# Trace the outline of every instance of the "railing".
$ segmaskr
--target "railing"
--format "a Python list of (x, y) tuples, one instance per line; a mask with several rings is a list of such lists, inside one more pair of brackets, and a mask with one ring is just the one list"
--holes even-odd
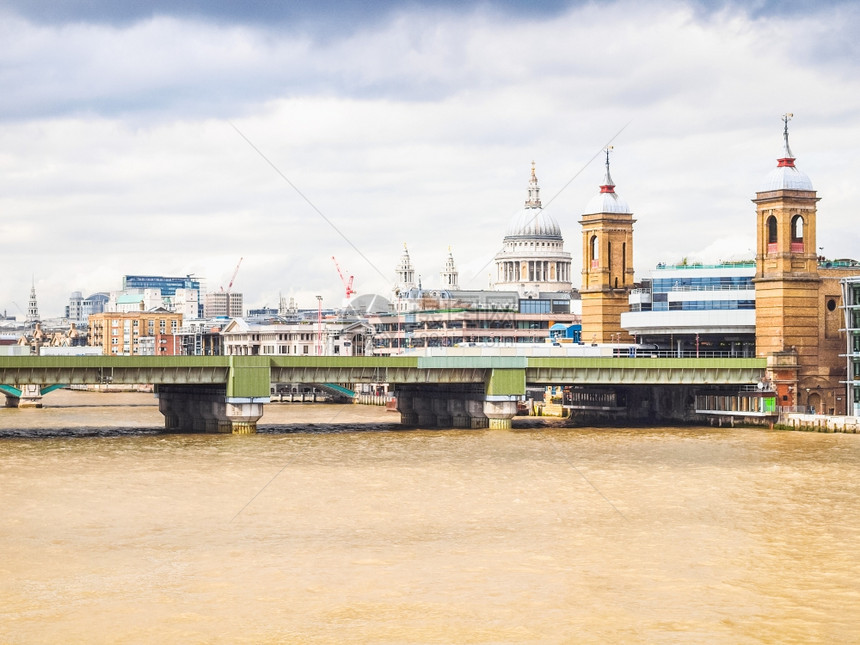
[(721, 291), (740, 291), (745, 290), (750, 291), (754, 291), (755, 287), (752, 283), (744, 285), (682, 285), (672, 286), (671, 292), (698, 292)]
[(778, 406), (778, 411), (780, 416), (790, 414), (808, 414), (808, 406)]
[(631, 354), (628, 348), (616, 348), (613, 353), (613, 357), (618, 358), (722, 358), (754, 358), (754, 356), (744, 356), (725, 351), (686, 350), (682, 351), (672, 350), (662, 350), (636, 349), (635, 354)]
[(719, 264), (700, 264), (696, 263), (692, 264), (668, 265), (664, 263), (658, 263), (656, 268), (660, 270), (691, 269), (713, 269), (738, 268), (755, 267), (755, 261), (751, 261), (749, 262), (730, 262)]

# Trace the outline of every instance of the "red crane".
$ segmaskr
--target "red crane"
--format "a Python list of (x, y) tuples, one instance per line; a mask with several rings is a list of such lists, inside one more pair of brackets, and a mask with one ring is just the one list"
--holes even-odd
[[(240, 267), (243, 257), (240, 257), (239, 261), (236, 266), (230, 280), (226, 290), (229, 292), (231, 288)], [(222, 285), (221, 290), (223, 293), (224, 289)]]
[(348, 280), (347, 280), (338, 263), (335, 257), (332, 255), (332, 260), (334, 261), (336, 268), (345, 288), (345, 296), (348, 301), (355, 292), (352, 287), (354, 278), (354, 276), (350, 275)]

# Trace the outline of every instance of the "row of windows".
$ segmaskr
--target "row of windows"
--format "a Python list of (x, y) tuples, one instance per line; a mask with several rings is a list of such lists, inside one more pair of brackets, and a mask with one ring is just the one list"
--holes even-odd
[(449, 347), (457, 344), (470, 343), (534, 343), (535, 339), (543, 336), (525, 336), (509, 338), (505, 338), (489, 336), (474, 336), (470, 337), (453, 338), (445, 337), (416, 338), (400, 339), (377, 339), (375, 345), (378, 348), (409, 348), (432, 347)]
[(244, 343), (256, 341), (269, 341), (273, 340), (280, 341), (311, 341), (317, 339), (318, 333), (308, 333), (258, 334), (245, 334), (229, 333), (224, 335), (233, 343)]
[(751, 310), (755, 309), (755, 300), (705, 300), (703, 301), (684, 301), (662, 302), (654, 302), (653, 305), (646, 303), (639, 305), (631, 305), (631, 311), (698, 311), (721, 310)]
[(565, 300), (556, 300), (536, 299), (534, 300), (520, 300), (519, 312), (525, 314), (538, 314), (561, 313), (565, 313), (569, 312), (570, 302)]
[(652, 280), (652, 293), (666, 293), (678, 290), (709, 290), (754, 288), (751, 276), (719, 276), (715, 277), (692, 277), (658, 278)]

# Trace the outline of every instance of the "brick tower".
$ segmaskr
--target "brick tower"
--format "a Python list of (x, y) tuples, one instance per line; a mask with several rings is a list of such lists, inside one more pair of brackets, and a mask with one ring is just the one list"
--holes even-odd
[(583, 235), (583, 261), (581, 294), (582, 304), (582, 339), (586, 342), (627, 342), (633, 340), (620, 326), (621, 314), (629, 310), (628, 295), (634, 281), (633, 256), (633, 225), (635, 221), (626, 202), (615, 191), (615, 185), (610, 175), (609, 164), (610, 147), (606, 149), (606, 169), (604, 183), (600, 187), (600, 193), (589, 202), (580, 221)]
[(822, 278), (819, 274), (816, 235), (817, 195), (808, 176), (797, 168), (788, 140), (788, 122), (792, 115), (787, 113), (784, 117), (784, 151), (754, 199), (757, 215), (757, 239), (755, 288), (756, 294), (756, 354), (761, 357), (768, 357), (771, 367), (771, 374), (783, 404), (798, 405), (798, 386), (803, 387), (817, 374), (819, 363), (819, 303)]

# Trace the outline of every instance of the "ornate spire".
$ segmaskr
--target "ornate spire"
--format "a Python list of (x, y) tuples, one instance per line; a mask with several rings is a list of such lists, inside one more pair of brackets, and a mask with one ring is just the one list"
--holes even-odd
[(605, 149), (606, 159), (606, 163), (605, 161), (606, 169), (605, 176), (603, 185), (600, 186), (600, 193), (614, 193), (614, 189), (615, 185), (611, 177), (610, 172), (609, 155), (614, 146), (609, 146)]
[(535, 172), (535, 162), (532, 161), (531, 176), (529, 182), (528, 194), (529, 198), (525, 203), (526, 208), (541, 208), (541, 203), (539, 193), (539, 187)]
[(400, 262), (396, 269), (395, 291), (407, 291), (415, 286), (415, 274), (406, 243), (404, 241), (403, 246), (403, 253), (400, 259)]
[(788, 129), (788, 122), (793, 117), (793, 113), (785, 113), (782, 117), (784, 124), (784, 148), (783, 157), (778, 159), (778, 167), (794, 167), (795, 158), (789, 146)]
[(28, 310), (26, 318), (27, 322), (37, 322), (40, 318), (35, 287), (35, 279), (33, 275), (28, 305)]
[(459, 290), (458, 274), (450, 245), (448, 248), (448, 256), (443, 270), (440, 275), (441, 275), (443, 288), (455, 290)]

